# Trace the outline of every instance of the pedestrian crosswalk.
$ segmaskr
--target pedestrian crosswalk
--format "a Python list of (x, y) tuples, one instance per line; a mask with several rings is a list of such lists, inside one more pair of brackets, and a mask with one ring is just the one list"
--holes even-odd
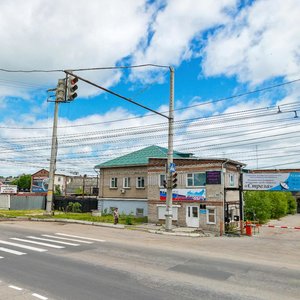
[(64, 249), (67, 247), (79, 247), (82, 245), (88, 245), (92, 244), (96, 242), (105, 242), (105, 240), (85, 237), (81, 236), (73, 235), (62, 233), (56, 233), (52, 234), (42, 234), (38, 236), (33, 236), (31, 235), (19, 237), (10, 237), (9, 241), (5, 240), (0, 240), (0, 259), (4, 258), (8, 255), (15, 255), (20, 256), (28, 254), (30, 252), (40, 252), (38, 253), (46, 252), (51, 249)]

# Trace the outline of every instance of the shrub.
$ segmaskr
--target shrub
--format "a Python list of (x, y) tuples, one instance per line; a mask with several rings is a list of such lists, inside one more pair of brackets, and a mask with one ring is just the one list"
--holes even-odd
[(70, 211), (74, 213), (78, 213), (81, 212), (81, 204), (77, 202), (69, 202), (67, 207), (67, 211)]

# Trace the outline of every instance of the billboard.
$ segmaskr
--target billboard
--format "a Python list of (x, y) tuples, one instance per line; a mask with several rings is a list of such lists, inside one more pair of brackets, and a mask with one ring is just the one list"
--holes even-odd
[[(173, 201), (201, 201), (206, 200), (206, 189), (202, 188), (200, 189), (173, 189), (172, 193), (172, 197)], [(161, 201), (165, 201), (166, 199), (167, 190), (165, 189), (161, 189), (160, 192), (160, 199)]]
[(288, 173), (247, 173), (243, 174), (243, 190), (258, 190), (281, 191), (300, 191), (300, 172), (292, 172)]
[(207, 186), (209, 184), (221, 184), (221, 171), (207, 171), (206, 174), (206, 182)]
[(3, 194), (17, 194), (18, 189), (17, 185), (1, 185), (0, 188), (0, 193)]
[(48, 190), (48, 186), (49, 178), (47, 177), (43, 177), (39, 176), (41, 177), (33, 177), (32, 180), (32, 186), (31, 191), (34, 192), (47, 192)]

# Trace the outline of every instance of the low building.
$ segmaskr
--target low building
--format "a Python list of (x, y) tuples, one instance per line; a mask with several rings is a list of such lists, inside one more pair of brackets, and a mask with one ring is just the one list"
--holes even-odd
[[(179, 226), (199, 227), (204, 229), (222, 233), (226, 222), (236, 221), (238, 226), (240, 217), (240, 172), (244, 164), (228, 159), (204, 159), (193, 157), (192, 153), (183, 153), (174, 151), (174, 161), (178, 178), (178, 186), (173, 191), (173, 223)], [(129, 213), (148, 216), (148, 221), (152, 223), (165, 223), (165, 201), (166, 191), (163, 186), (166, 174), (167, 154), (167, 149), (156, 146), (150, 146), (95, 166), (100, 171), (99, 190), (99, 197), (102, 211), (109, 211), (118, 206), (120, 212)]]

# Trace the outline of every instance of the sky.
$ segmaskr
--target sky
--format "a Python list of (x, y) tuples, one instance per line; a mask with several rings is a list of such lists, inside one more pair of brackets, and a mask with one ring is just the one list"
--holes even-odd
[[(33, 174), (42, 168), (49, 169), (55, 93), (48, 90), (56, 88), (58, 80), (65, 78), (64, 70), (71, 70), (74, 74), (167, 116), (169, 112), (170, 86), (170, 67), (174, 68), (174, 97), (175, 113), (174, 150), (191, 153), (200, 158), (227, 158), (247, 164), (246, 168), (261, 169), (300, 168), (299, 122), (300, 118), (300, 30), (299, 22), (300, 0), (213, 0), (209, 1), (183, 0), (85, 0), (68, 1), (58, 0), (1, 0), (0, 5), (0, 171), (1, 176), (16, 176), (22, 174)], [(59, 104), (57, 170), (58, 174), (81, 174), (96, 175), (95, 165), (151, 145), (167, 147), (168, 119), (79, 80), (78, 85), (78, 97), (71, 102)]]

